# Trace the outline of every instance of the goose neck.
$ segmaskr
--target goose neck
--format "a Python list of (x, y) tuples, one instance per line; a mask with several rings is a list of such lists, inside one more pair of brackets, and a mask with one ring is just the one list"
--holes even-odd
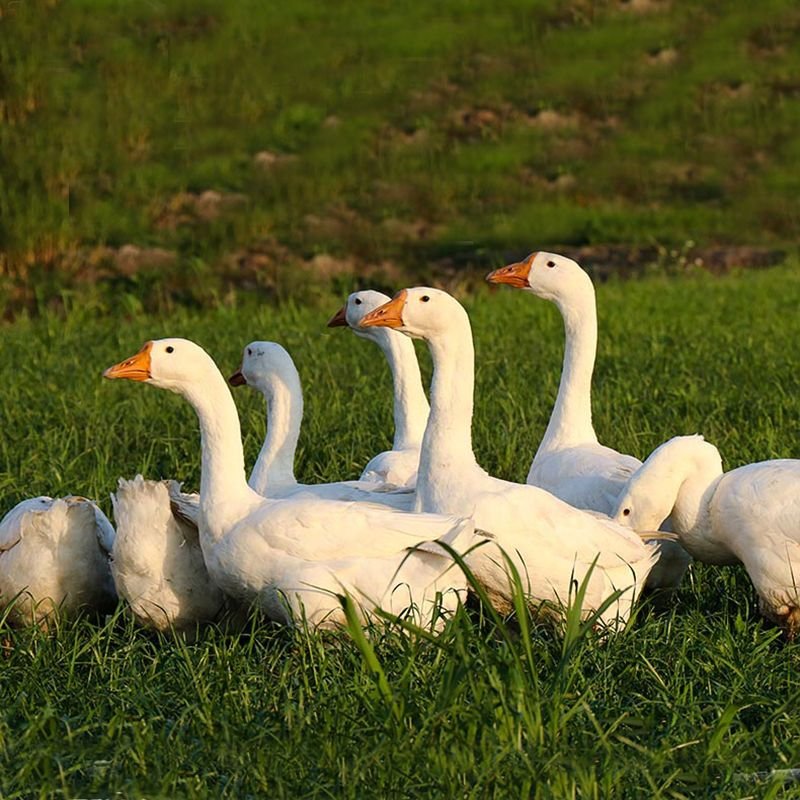
[(465, 321), (465, 331), (450, 330), (439, 338), (428, 340), (433, 363), (433, 375), (431, 385), (431, 409), (422, 444), (417, 492), (422, 495), (446, 474), (451, 475), (476, 465), (472, 444), (471, 428), (473, 409), (474, 375), (474, 352), (469, 322)]
[(707, 466), (699, 464), (680, 484), (671, 517), (673, 528), (680, 536), (682, 544), (690, 554), (703, 562), (721, 565), (735, 563), (739, 561), (725, 542), (716, 535), (711, 516), (711, 506), (714, 495), (722, 478), (722, 472), (711, 464)]
[(266, 436), (250, 477), (249, 484), (259, 494), (267, 496), (271, 490), (297, 484), (294, 472), (294, 462), (303, 414), (303, 400), (299, 377), (295, 380), (277, 375), (261, 388), (266, 402)]
[(414, 449), (419, 448), (424, 434), (429, 412), (429, 405), (423, 388), (420, 370), (413, 342), (406, 336), (392, 330), (384, 329), (381, 333), (385, 334), (378, 337), (377, 342), (388, 362), (393, 379), (394, 450)]
[(203, 381), (187, 390), (184, 394), (196, 411), (200, 425), (202, 458), (201, 465), (200, 510), (203, 523), (200, 534), (216, 542), (222, 538), (232, 522), (239, 520), (259, 497), (252, 492), (245, 479), (244, 458), (239, 418), (234, 401), (221, 375), (216, 370), (208, 374)]
[(597, 347), (597, 317), (594, 291), (588, 278), (585, 291), (572, 297), (569, 301), (555, 300), (563, 319), (565, 334), (565, 348), (561, 378), (555, 405), (540, 450), (545, 451), (554, 447), (561, 447), (598, 441), (592, 423), (591, 398), (591, 386)]

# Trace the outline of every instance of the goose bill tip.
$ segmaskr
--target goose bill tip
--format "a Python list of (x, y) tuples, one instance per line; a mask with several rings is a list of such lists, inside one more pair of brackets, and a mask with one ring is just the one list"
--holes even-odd
[(529, 284), (528, 281), (532, 261), (535, 256), (532, 256), (524, 261), (511, 264), (501, 268), (492, 271), (486, 277), (486, 281), (491, 284), (505, 284), (517, 288), (527, 288)]
[(327, 327), (331, 328), (338, 327), (347, 327), (348, 323), (346, 317), (346, 306), (342, 306), (327, 322)]

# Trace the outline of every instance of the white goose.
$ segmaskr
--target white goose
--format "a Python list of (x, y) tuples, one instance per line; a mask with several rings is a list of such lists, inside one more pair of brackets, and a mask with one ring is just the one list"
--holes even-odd
[(635, 529), (648, 528), (671, 515), (674, 531), (690, 554), (699, 561), (715, 565), (743, 564), (758, 594), (762, 613), (785, 629), (791, 640), (800, 632), (800, 460), (781, 459), (750, 464), (723, 474), (721, 457), (716, 447), (696, 435), (675, 437), (657, 448), (631, 478), (614, 511), (614, 519)]
[(332, 500), (370, 501), (409, 512), (413, 504), (413, 491), (393, 486), (362, 481), (348, 481), (317, 484), (299, 484), (294, 475), (294, 460), (303, 414), (303, 396), (300, 378), (292, 358), (282, 346), (273, 342), (255, 341), (245, 346), (240, 369), (229, 378), (229, 383), (234, 386), (248, 385), (260, 391), (265, 398), (267, 410), (267, 433), (256, 463), (250, 475), (249, 484), (259, 494), (272, 498), (285, 498), (301, 492)]
[[(191, 637), (198, 625), (219, 619), (227, 604), (225, 596), (209, 576), (201, 551), (198, 531), (199, 495), (183, 493), (175, 481), (146, 481), (138, 475), (132, 482), (120, 479), (118, 490), (112, 497), (117, 529), (112, 562), (112, 572), (118, 594), (127, 602), (129, 610), (140, 625), (163, 632), (171, 631)], [(268, 402), (267, 436), (249, 482), (259, 494), (276, 498), (306, 490), (333, 499), (368, 499), (366, 492), (376, 486), (350, 482), (346, 484), (326, 484), (308, 487), (298, 484), (294, 476), (293, 462), (302, 416), (302, 392), (299, 376), (289, 354), (278, 344), (254, 342), (245, 349), (242, 367), (229, 380), (234, 385), (248, 383), (263, 392)], [(377, 496), (384, 504), (410, 510), (414, 496), (389, 493)]]
[(657, 556), (655, 548), (610, 519), (579, 510), (536, 487), (509, 482), (489, 476), (476, 462), (471, 439), (474, 381), (474, 353), (469, 318), (459, 303), (443, 291), (425, 287), (402, 290), (394, 299), (365, 317), (360, 325), (390, 327), (426, 340), (430, 349), (434, 368), (431, 390), (431, 411), (423, 442), (416, 492), (418, 510), (471, 515), (478, 527), (493, 532), (496, 544), (480, 548), (470, 558), (471, 566), (500, 608), (508, 608), (510, 593), (509, 581), (495, 545), (501, 546), (517, 568), (531, 602), (549, 601), (565, 605), (574, 597), (574, 579), (581, 582), (591, 571), (583, 611), (597, 610), (617, 589), (623, 593), (600, 617), (612, 627), (628, 619), (634, 599), (638, 595)]
[(42, 496), (19, 502), (0, 522), (0, 603), (7, 611), (9, 621), (19, 625), (36, 624), (47, 627), (54, 612), (69, 617), (81, 608), (104, 610), (117, 601), (107, 559), (116, 533), (105, 515), (95, 504), (85, 498), (72, 496), (56, 499)]
[(404, 513), (369, 503), (351, 503), (325, 500), (308, 495), (282, 500), (268, 500), (251, 489), (246, 482), (239, 418), (228, 386), (211, 358), (197, 345), (182, 338), (148, 342), (136, 355), (106, 370), (104, 376), (146, 382), (181, 394), (194, 408), (200, 421), (202, 457), (199, 521), (200, 543), (210, 576), (225, 593), (246, 603), (256, 602), (275, 621), (290, 622), (302, 615), (314, 626), (339, 625), (345, 618), (336, 593), (350, 592), (363, 618), (380, 608), (396, 614), (413, 607), (421, 624), (439, 623), (439, 605), (449, 612), (456, 607), (465, 588), (465, 578), (433, 539), (441, 539), (462, 552), (477, 541), (471, 521), (450, 517)]
[(392, 449), (378, 454), (369, 461), (362, 473), (360, 480), (414, 488), (416, 481), (421, 445), (429, 413), (429, 405), (423, 389), (419, 365), (413, 344), (408, 338), (389, 329), (361, 328), (359, 323), (364, 316), (390, 300), (389, 296), (373, 290), (364, 290), (350, 294), (345, 305), (329, 320), (328, 327), (348, 326), (358, 337), (372, 341), (379, 346), (386, 358), (392, 374), (394, 399), (393, 405), (394, 423), (394, 436)]
[(111, 568), (117, 592), (127, 603), (136, 620), (146, 628), (191, 634), (199, 623), (215, 621), (225, 606), (225, 597), (208, 575), (200, 547), (197, 526), (173, 509), (173, 505), (198, 504), (199, 497), (181, 494), (179, 484), (173, 481), (145, 481), (140, 474), (132, 480), (120, 479), (117, 491), (112, 498), (117, 531), (112, 554)]
[[(553, 253), (537, 252), (523, 261), (491, 272), (486, 279), (491, 283), (509, 285), (553, 302), (562, 314), (565, 331), (565, 347), (562, 373), (557, 397), (545, 434), (533, 459), (526, 482), (544, 489), (577, 508), (611, 514), (616, 505), (616, 499), (641, 461), (633, 456), (621, 453), (599, 442), (592, 423), (591, 387), (597, 347), (598, 330), (595, 292), (591, 279), (574, 260)], [(673, 588), (680, 584), (691, 558), (677, 542), (661, 541), (659, 562), (648, 577), (647, 588)]]

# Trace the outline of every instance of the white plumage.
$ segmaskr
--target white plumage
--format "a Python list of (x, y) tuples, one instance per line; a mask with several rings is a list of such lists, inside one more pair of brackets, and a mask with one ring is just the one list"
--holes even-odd
[[(591, 279), (574, 260), (553, 253), (537, 252), (523, 261), (494, 271), (487, 276), (488, 282), (508, 284), (555, 303), (562, 316), (565, 330), (565, 347), (562, 374), (557, 397), (545, 434), (532, 461), (526, 482), (543, 489), (577, 508), (612, 514), (617, 498), (632, 474), (641, 464), (640, 460), (601, 444), (593, 427), (591, 403), (591, 387), (596, 355), (598, 330), (595, 292)], [(690, 562), (689, 556), (679, 543), (664, 541), (656, 543), (660, 554), (658, 563), (651, 572), (647, 584), (648, 588), (674, 588), (679, 584)]]
[(762, 613), (785, 628), (790, 638), (794, 638), (800, 629), (800, 460), (773, 460), (743, 466), (723, 474), (721, 458), (717, 449), (700, 436), (678, 436), (659, 446), (632, 477), (615, 510), (615, 518), (635, 529), (649, 526), (671, 514), (674, 530), (687, 550), (699, 561), (718, 565), (742, 563), (758, 593)]
[(374, 342), (385, 355), (392, 374), (393, 392), (394, 435), (392, 449), (378, 454), (367, 463), (361, 475), (362, 481), (413, 488), (416, 483), (421, 444), (428, 418), (429, 406), (423, 388), (419, 366), (413, 343), (402, 335), (389, 329), (360, 327), (360, 321), (369, 313), (390, 300), (387, 295), (373, 290), (364, 290), (350, 294), (345, 305), (328, 323), (329, 327), (346, 326), (359, 337)]
[(498, 547), (502, 548), (517, 568), (530, 601), (534, 606), (545, 600), (566, 605), (574, 595), (575, 582), (589, 578), (582, 611), (597, 610), (617, 589), (623, 593), (600, 617), (612, 627), (628, 619), (635, 596), (639, 594), (658, 555), (654, 547), (602, 515), (580, 511), (537, 487), (512, 483), (489, 476), (475, 461), (471, 439), (474, 381), (474, 355), (470, 325), (465, 311), (456, 300), (438, 289), (416, 288), (401, 291), (394, 299), (365, 317), (361, 325), (392, 327), (427, 341), (435, 364), (431, 390), (431, 411), (423, 442), (416, 492), (418, 510), (470, 515), (478, 528), (493, 533), (495, 541), (477, 550), (469, 558), (472, 569), (500, 608), (507, 609), (510, 599), (510, 586)]
[[(133, 615), (142, 626), (159, 630), (192, 631), (199, 623), (216, 620), (225, 603), (224, 595), (209, 577), (200, 547), (197, 526), (173, 510), (172, 498), (180, 496), (180, 487), (175, 481), (145, 481), (140, 474), (132, 480), (120, 479), (116, 493), (112, 497), (117, 533), (112, 553), (111, 568), (118, 595), (127, 602)], [(184, 504), (197, 504), (198, 497), (187, 495), (182, 498)]]
[(57, 499), (42, 496), (23, 501), (6, 514), (0, 523), (0, 602), (4, 607), (13, 602), (7, 617), (14, 624), (47, 624), (55, 610), (68, 617), (81, 609), (105, 610), (116, 602), (116, 596), (109, 568), (108, 556), (114, 541), (114, 529), (101, 510), (88, 499), (73, 496)]
[(345, 621), (337, 593), (350, 591), (363, 618), (380, 608), (398, 611), (411, 606), (422, 625), (439, 624), (438, 599), (446, 611), (455, 609), (467, 583), (448, 555), (430, 541), (442, 538), (462, 552), (478, 540), (468, 519), (404, 513), (373, 504), (332, 501), (302, 493), (283, 500), (266, 499), (251, 489), (246, 483), (239, 420), (230, 392), (212, 359), (197, 345), (181, 338), (149, 342), (136, 356), (106, 370), (106, 377), (145, 381), (180, 393), (195, 407), (201, 427), (202, 467), (199, 522), (200, 543), (210, 576), (225, 593), (245, 603), (255, 602), (272, 618), (286, 623), (303, 614), (311, 625), (335, 625)]
[(299, 375), (291, 356), (279, 343), (255, 340), (245, 347), (240, 368), (229, 380), (232, 386), (248, 385), (262, 393), (266, 402), (267, 413), (266, 436), (248, 482), (254, 490), (263, 496), (273, 498), (287, 498), (300, 492), (332, 500), (346, 500), (378, 503), (394, 508), (410, 510), (413, 504), (413, 491), (382, 483), (361, 481), (347, 481), (316, 484), (301, 484), (297, 482), (294, 471), (294, 461), (303, 415), (303, 393)]

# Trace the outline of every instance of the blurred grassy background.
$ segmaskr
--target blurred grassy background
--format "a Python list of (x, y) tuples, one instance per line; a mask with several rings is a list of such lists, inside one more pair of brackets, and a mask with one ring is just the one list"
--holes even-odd
[(585, 248), (581, 260), (654, 261), (662, 266), (702, 258), (711, 245), (749, 245), (721, 261), (757, 262), (766, 256), (754, 246), (782, 249), (799, 237), (800, 53), (800, 7), (792, 0), (697, 2), (690, 0), (512, 0), (501, 5), (479, 0), (450, 0), (434, 3), (376, 0), (256, 2), (92, 0), (0, 0), (0, 306), (8, 317), (102, 281), (101, 295), (162, 309), (176, 302), (214, 306), (244, 288), (286, 297), (320, 283), (395, 285), (404, 279), (457, 278), (464, 265), (485, 266), (534, 248)]

